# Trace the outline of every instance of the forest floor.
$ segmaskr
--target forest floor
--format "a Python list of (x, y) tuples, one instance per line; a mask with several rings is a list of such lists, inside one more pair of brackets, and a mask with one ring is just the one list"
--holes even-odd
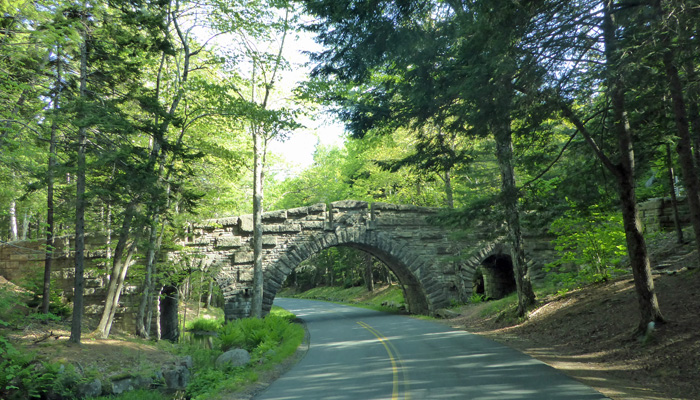
[(596, 284), (561, 295), (553, 295), (543, 298), (524, 321), (514, 318), (514, 306), (496, 313), (487, 312), (490, 302), (466, 305), (457, 310), (461, 315), (444, 321), (451, 326), (481, 335), (526, 353), (594, 388), (612, 399), (700, 399), (700, 271), (697, 267), (700, 261), (692, 243), (680, 245), (671, 237), (659, 237), (648, 242), (655, 274), (654, 280), (661, 311), (667, 322), (656, 326), (646, 339), (635, 338), (634, 331), (639, 322), (639, 310), (632, 276), (623, 276), (611, 281)]

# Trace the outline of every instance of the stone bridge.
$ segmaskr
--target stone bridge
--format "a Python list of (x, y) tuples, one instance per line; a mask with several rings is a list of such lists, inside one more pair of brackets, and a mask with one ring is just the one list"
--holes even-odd
[[(488, 297), (498, 298), (515, 289), (509, 247), (503, 238), (492, 240), (480, 240), (475, 236), (455, 240), (447, 229), (432, 223), (429, 217), (435, 215), (440, 209), (413, 206), (345, 200), (331, 203), (263, 213), (263, 263), (264, 285), (263, 312), (269, 312), (274, 299), (288, 275), (301, 263), (313, 255), (334, 246), (347, 246), (367, 252), (380, 260), (396, 275), (402, 287), (407, 308), (411, 313), (430, 314), (455, 302), (466, 302), (475, 291)], [(227, 320), (249, 316), (253, 281), (252, 215), (245, 216), (215, 219), (194, 226), (184, 242), (185, 250), (169, 255), (176, 260), (185, 257), (198, 260), (200, 268), (218, 267), (217, 279), (226, 299), (225, 312)]]

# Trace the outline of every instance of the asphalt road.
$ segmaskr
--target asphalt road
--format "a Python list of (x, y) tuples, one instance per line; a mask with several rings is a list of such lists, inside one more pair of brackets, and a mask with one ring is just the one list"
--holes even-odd
[(310, 338), (309, 350), (302, 360), (255, 398), (259, 400), (323, 399), (328, 400), (343, 399), (366, 400), (389, 399), (479, 399), (508, 400), (512, 399), (553, 400), (571, 400), (606, 399), (603, 395), (536, 360), (512, 349), (481, 337), (428, 321), (318, 301), (277, 298), (275, 304), (294, 313), (306, 323)]

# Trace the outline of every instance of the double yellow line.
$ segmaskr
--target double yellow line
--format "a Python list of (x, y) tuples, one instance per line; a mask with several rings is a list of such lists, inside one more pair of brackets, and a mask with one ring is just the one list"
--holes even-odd
[(409, 391), (410, 382), (401, 360), (399, 352), (391, 342), (378, 331), (366, 323), (358, 320), (358, 324), (373, 334), (383, 345), (389, 357), (391, 363), (393, 375), (393, 383), (392, 400), (398, 400), (400, 395), (400, 384), (401, 380), (399, 376), (400, 374), (403, 379), (403, 398), (406, 400), (410, 400), (410, 389)]

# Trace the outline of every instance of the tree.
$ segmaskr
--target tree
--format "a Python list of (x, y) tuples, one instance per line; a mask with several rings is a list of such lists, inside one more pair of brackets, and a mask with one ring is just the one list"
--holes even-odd
[(535, 300), (525, 264), (518, 206), (519, 199), (512, 158), (512, 125), (516, 95), (513, 82), (529, 82), (537, 79), (529, 70), (519, 69), (520, 56), (517, 44), (528, 26), (532, 6), (515, 5), (511, 2), (473, 2), (468, 5), (452, 2), (443, 3), (407, 2), (402, 3), (353, 1), (338, 2), (314, 1), (307, 3), (307, 10), (321, 19), (309, 28), (319, 33), (319, 40), (329, 49), (314, 57), (320, 64), (315, 73), (322, 75), (331, 75), (342, 81), (362, 86), (345, 105), (352, 105), (346, 116), (354, 133), (361, 137), (370, 127), (420, 126), (429, 123), (441, 126), (447, 132), (458, 132), (463, 135), (483, 136), (490, 132), (496, 140), (496, 153), (502, 178), (501, 203), (504, 209), (513, 251), (513, 263), (519, 297), (518, 312), (522, 315)]

